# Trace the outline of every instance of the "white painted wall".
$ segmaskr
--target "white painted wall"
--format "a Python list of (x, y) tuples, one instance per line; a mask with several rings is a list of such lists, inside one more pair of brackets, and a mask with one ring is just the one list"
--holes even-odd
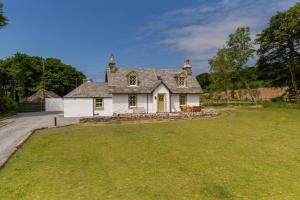
[(156, 113), (157, 111), (157, 106), (158, 96), (156, 96), (160, 93), (165, 94), (165, 100), (167, 101), (165, 109), (165, 112), (169, 112), (170, 110), (170, 97), (168, 88), (165, 87), (165, 85), (161, 84), (154, 90), (152, 100), (153, 101), (152, 106), (152, 112)]
[[(179, 99), (179, 94), (172, 94), (171, 97), (171, 106), (172, 112), (178, 112), (182, 110), (180, 110)], [(199, 100), (199, 96), (201, 95), (197, 94), (187, 94), (187, 105), (192, 106), (199, 106), (200, 101)]]
[(132, 109), (129, 109), (128, 106), (128, 95), (126, 94), (113, 94), (113, 113), (132, 113)]
[(62, 98), (46, 98), (45, 101), (45, 109), (47, 112), (58, 111), (64, 111), (64, 103)]
[(201, 96), (198, 94), (188, 94), (187, 97), (187, 105), (192, 106), (199, 106), (200, 102), (199, 97)]
[(64, 117), (92, 117), (93, 115), (93, 98), (64, 98)]
[(172, 94), (171, 97), (171, 106), (172, 112), (178, 112), (180, 111), (179, 102), (179, 94)]
[(112, 116), (113, 114), (113, 109), (112, 98), (103, 98), (104, 102), (104, 109), (102, 110), (94, 110), (94, 115), (97, 116)]
[(152, 94), (148, 94), (148, 113), (154, 113), (155, 112), (153, 108), (153, 95)]
[[(97, 116), (110, 116), (114, 113), (133, 113), (133, 109), (128, 108), (128, 94), (114, 94), (112, 98), (104, 98), (104, 110), (94, 110), (93, 112), (94, 106), (94, 102), (93, 98), (64, 98), (64, 117), (87, 117)], [(166, 94), (166, 112), (170, 112), (170, 99), (169, 90), (162, 84), (156, 88), (152, 95), (148, 93), (148, 112), (153, 113), (157, 112), (157, 96), (160, 92)], [(171, 94), (171, 108), (172, 112), (180, 112), (179, 103), (179, 94)], [(187, 105), (194, 106), (199, 106), (199, 94), (187, 94)], [(143, 107), (147, 113), (147, 94), (138, 94), (137, 101), (137, 107)]]
[[(118, 113), (116, 114), (123, 113), (133, 113), (133, 109), (129, 108), (128, 105), (128, 94), (113, 94), (113, 98), (112, 102), (113, 106), (113, 113)], [(145, 112), (147, 112), (147, 94), (137, 94), (137, 107), (142, 108), (144, 108)], [(149, 113), (151, 108), (152, 110), (152, 95), (148, 95), (148, 107)]]

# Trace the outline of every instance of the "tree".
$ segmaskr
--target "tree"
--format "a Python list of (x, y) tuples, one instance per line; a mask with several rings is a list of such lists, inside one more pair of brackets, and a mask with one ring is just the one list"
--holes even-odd
[(3, 3), (0, 2), (0, 28), (4, 27), (7, 23), (7, 19), (3, 14)]
[(14, 100), (19, 101), (29, 96), (36, 91), (41, 81), (42, 70), (40, 66), (41, 66), (40, 59), (39, 57), (32, 57), (25, 54), (18, 53), (11, 57), (10, 57), (3, 61), (2, 68), (6, 70), (9, 79), (8, 81), (10, 85), (10, 95)]
[(250, 58), (254, 57), (255, 49), (250, 34), (250, 28), (248, 27), (238, 27), (236, 31), (233, 33), (229, 35), (229, 39), (227, 42), (227, 47), (226, 47), (228, 54), (228, 58), (234, 70), (234, 72), (244, 86), (248, 91), (249, 95), (250, 95), (252, 100), (256, 103), (256, 99), (251, 90), (250, 85), (243, 70), (244, 69), (248, 67), (247, 64)]
[(300, 7), (300, 3), (296, 3), (293, 7), (284, 12), (279, 12), (274, 16), (271, 19), (267, 28), (262, 31), (258, 36), (256, 41), (260, 46), (258, 52), (259, 58), (258, 63), (258, 67), (263, 74), (270, 80), (273, 85), (279, 86), (283, 86), (290, 85), (295, 94), (296, 100), (299, 100), (298, 86), (297, 79), (299, 79), (300, 73)]
[(210, 75), (209, 73), (203, 73), (198, 75), (197, 74), (196, 78), (199, 83), (204, 91), (208, 91), (210, 89), (212, 82), (211, 84)]
[(225, 91), (226, 95), (227, 103), (229, 99), (228, 92), (231, 79), (231, 77), (230, 77), (232, 69), (231, 64), (228, 58), (227, 50), (224, 47), (223, 49), (219, 49), (216, 56), (209, 60), (209, 63), (211, 67), (210, 70), (212, 73), (211, 80), (217, 85), (220, 90)]
[(76, 69), (69, 65), (67, 65), (61, 62), (61, 60), (54, 58), (47, 58), (45, 61), (45, 79), (46, 81), (45, 86), (47, 90), (53, 91), (62, 96), (66, 94), (75, 88), (76, 88), (76, 85), (82, 83), (83, 79), (85, 79), (85, 75), (82, 73), (77, 71)]
[[(18, 53), (13, 56), (6, 59), (0, 62), (0, 81), (2, 93), (8, 95), (16, 101), (22, 101), (37, 91), (43, 88), (43, 83), (42, 79), (43, 75), (43, 58), (35, 56), (30, 56), (22, 53)], [(61, 62), (59, 59), (53, 58), (48, 58), (44, 60), (45, 70), (44, 76), (45, 78), (45, 89), (52, 91), (62, 96), (69, 92), (76, 87), (76, 83), (80, 83), (86, 77), (80, 72), (79, 72), (74, 68)]]

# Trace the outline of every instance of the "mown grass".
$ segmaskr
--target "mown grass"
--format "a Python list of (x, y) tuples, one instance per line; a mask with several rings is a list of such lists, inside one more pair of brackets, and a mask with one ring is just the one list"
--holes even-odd
[(37, 200), (70, 199), (74, 200), (87, 199), (189, 199), (298, 199), (300, 194), (300, 110), (279, 108), (243, 109), (230, 110), (230, 114), (219, 118), (164, 122), (159, 123), (115, 124), (107, 125), (85, 124), (41, 131), (34, 135), (0, 172), (0, 199), (11, 200), (20, 199)]

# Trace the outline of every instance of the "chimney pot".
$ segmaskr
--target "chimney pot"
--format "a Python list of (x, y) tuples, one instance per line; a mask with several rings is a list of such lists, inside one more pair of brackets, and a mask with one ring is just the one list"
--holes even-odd
[(116, 72), (117, 69), (114, 55), (112, 54), (111, 54), (109, 59), (109, 63), (108, 66), (111, 72), (114, 72), (112, 73)]
[(190, 64), (190, 60), (189, 59), (185, 59), (184, 64), (182, 69), (187, 72), (187, 75), (192, 75), (192, 68)]

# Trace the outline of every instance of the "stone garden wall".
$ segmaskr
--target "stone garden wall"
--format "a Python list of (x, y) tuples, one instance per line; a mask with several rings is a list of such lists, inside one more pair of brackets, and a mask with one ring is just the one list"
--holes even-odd
[(148, 120), (170, 119), (187, 119), (192, 118), (209, 117), (213, 117), (219, 115), (219, 114), (218, 110), (214, 109), (204, 109), (200, 112), (186, 112), (166, 113), (137, 113), (117, 114), (112, 115), (114, 116), (108, 117), (103, 117), (83, 118), (79, 121), (83, 123), (88, 122), (110, 122), (127, 121)]

